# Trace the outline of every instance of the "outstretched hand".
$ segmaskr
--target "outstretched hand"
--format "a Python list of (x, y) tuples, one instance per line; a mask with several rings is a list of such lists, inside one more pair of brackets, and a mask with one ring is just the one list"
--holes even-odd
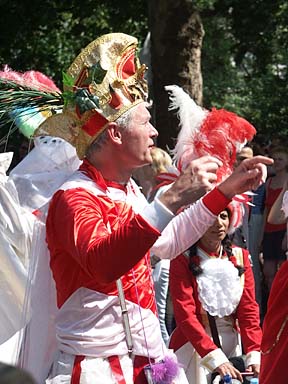
[(267, 170), (266, 165), (273, 165), (273, 159), (263, 156), (255, 156), (254, 158), (248, 159), (243, 160), (240, 164), (229, 177), (219, 184), (218, 188), (226, 197), (231, 198), (236, 195), (251, 190), (256, 190), (260, 185), (266, 181), (267, 174)]

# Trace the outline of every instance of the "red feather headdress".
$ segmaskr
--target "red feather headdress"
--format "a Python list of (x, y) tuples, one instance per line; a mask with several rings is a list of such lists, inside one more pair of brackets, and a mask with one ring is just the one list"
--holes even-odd
[(256, 133), (256, 129), (248, 121), (232, 112), (222, 109), (218, 110), (212, 107), (211, 112), (198, 106), (182, 88), (174, 85), (164, 87), (170, 94), (170, 99), (171, 103), (169, 107), (170, 110), (178, 109), (178, 114), (180, 122), (180, 130), (175, 148), (173, 152), (175, 160), (179, 169), (185, 169), (191, 160), (198, 158), (205, 155), (211, 155), (218, 158), (223, 162), (223, 166), (218, 170), (217, 177), (218, 183), (231, 174), (236, 160), (236, 155), (245, 144), (252, 139)]

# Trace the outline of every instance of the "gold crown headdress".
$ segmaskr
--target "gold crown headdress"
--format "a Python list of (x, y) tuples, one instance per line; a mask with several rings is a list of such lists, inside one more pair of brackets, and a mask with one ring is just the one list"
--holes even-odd
[(137, 46), (137, 38), (121, 33), (111, 33), (100, 37), (89, 44), (76, 58), (63, 78), (64, 91), (62, 95), (64, 102), (63, 111), (46, 119), (35, 132), (35, 136), (44, 135), (62, 137), (76, 148), (79, 158), (83, 158), (89, 145), (94, 141), (105, 128), (109, 122), (113, 122), (130, 108), (147, 99), (147, 85), (143, 75), (147, 66), (141, 65), (135, 54)]

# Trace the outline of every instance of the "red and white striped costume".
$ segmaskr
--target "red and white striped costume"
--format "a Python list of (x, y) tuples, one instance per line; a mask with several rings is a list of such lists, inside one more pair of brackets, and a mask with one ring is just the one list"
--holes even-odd
[[(195, 242), (214, 221), (216, 216), (229, 201), (216, 189), (199, 202), (175, 217), (157, 201), (149, 205), (135, 183), (131, 179), (126, 186), (105, 181), (102, 175), (85, 159), (80, 169), (61, 188), (54, 196), (50, 204), (46, 225), (48, 246), (50, 253), (50, 265), (56, 285), (58, 310), (56, 321), (56, 330), (59, 350), (49, 376), (48, 383), (104, 383), (146, 383), (142, 370), (149, 358), (153, 361), (163, 358), (168, 352), (162, 341), (150, 273), (149, 250), (160, 235), (160, 231), (173, 218), (158, 241), (157, 256), (163, 251), (163, 256), (172, 257), (187, 248), (187, 243)], [(127, 348), (116, 284), (116, 280), (121, 277), (128, 311), (133, 343), (134, 367), (127, 353)], [(176, 247), (174, 241), (169, 248), (169, 240), (181, 225), (181, 230)], [(187, 232), (185, 227), (192, 221), (197, 221), (195, 232), (191, 236), (191, 226)], [(175, 383), (186, 383), (185, 377), (181, 376)]]

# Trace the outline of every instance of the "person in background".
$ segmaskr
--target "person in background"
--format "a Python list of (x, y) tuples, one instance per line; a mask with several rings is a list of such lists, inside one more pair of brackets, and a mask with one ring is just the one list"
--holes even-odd
[[(249, 231), (248, 224), (250, 211), (250, 207), (245, 203), (241, 203), (242, 212), (242, 224), (236, 228), (232, 235), (231, 236), (231, 241), (236, 245), (242, 248), (249, 249)], [(236, 160), (235, 167), (237, 167), (243, 160), (247, 159), (251, 159), (253, 156), (253, 150), (252, 148), (248, 146), (244, 146), (236, 156)]]
[(247, 145), (241, 149), (239, 153), (237, 153), (236, 158), (237, 159), (236, 166), (237, 166), (244, 160), (248, 158), (252, 158), (254, 154), (253, 153), (253, 148)]
[[(0, 338), (0, 361), (11, 364), (16, 363), (21, 338), (20, 331), (29, 321), (30, 313), (23, 313), (26, 303), (25, 294), (27, 282), (31, 277), (33, 268), (29, 268), (30, 264), (33, 232), (37, 223), (36, 217), (38, 208), (43, 206), (50, 199), (54, 192), (79, 166), (80, 162), (73, 147), (63, 139), (44, 136), (35, 138), (33, 148), (11, 171), (8, 177), (7, 172), (12, 159), (13, 153), (0, 153), (0, 261), (1, 265), (0, 276), (0, 321), (1, 325)], [(58, 167), (61, 162), (61, 173)], [(49, 179), (49, 185), (46, 184)]]
[(142, 192), (146, 198), (149, 202), (153, 201), (156, 193), (163, 181), (161, 178), (161, 174), (166, 174), (172, 171), (174, 168), (172, 165), (172, 159), (168, 153), (162, 149), (155, 146), (151, 150), (152, 163), (143, 167), (137, 169), (133, 172), (133, 176), (140, 186)]
[[(283, 188), (287, 181), (288, 177), (287, 166), (288, 168), (288, 156), (287, 149), (283, 147), (274, 147), (270, 154), (274, 161), (273, 167), (275, 174), (274, 176), (268, 178), (266, 184), (264, 220), (264, 231), (262, 244), (264, 265), (263, 266), (263, 272), (268, 291), (269, 294), (271, 286), (276, 273), (279, 267), (286, 257), (281, 245), (286, 232), (286, 224), (272, 224), (267, 221), (271, 208), (279, 195), (283, 190)], [(281, 215), (280, 209), (278, 214)]]
[[(263, 184), (254, 191), (252, 191), (254, 194), (252, 198), (252, 206), (250, 207), (249, 224), (248, 223), (249, 231), (249, 249), (252, 260), (252, 264), (255, 283), (255, 292), (256, 300), (259, 306), (260, 310), (261, 323), (263, 319), (262, 297), (263, 283), (262, 263), (260, 261), (261, 243), (262, 237), (265, 201), (265, 185)], [(263, 154), (263, 152), (260, 148), (258, 144), (254, 143), (253, 147), (253, 151), (255, 155)]]
[(232, 245), (227, 233), (231, 231), (234, 211), (233, 205), (231, 204), (220, 213), (214, 223), (206, 232), (197, 243), (171, 262), (170, 271), (170, 286), (177, 328), (172, 333), (169, 346), (174, 349), (179, 361), (184, 367), (188, 382), (192, 384), (206, 384), (210, 383), (212, 372), (217, 372), (222, 378), (227, 374), (242, 381), (241, 373), (230, 363), (228, 359), (242, 354), (241, 341), (243, 344), (247, 370), (258, 376), (260, 367), (260, 346), (262, 333), (260, 328), (259, 309), (255, 299), (253, 274), (247, 250)]
[[(268, 301), (267, 310), (264, 320), (263, 327), (263, 335), (261, 347), (261, 357), (260, 384), (268, 384), (273, 383), (286, 384), (287, 380), (286, 369), (288, 358), (288, 345), (287, 341), (288, 333), (288, 308), (287, 303), (288, 281), (288, 260), (283, 263), (275, 276)], [(287, 224), (288, 210), (288, 183), (286, 182), (281, 192), (270, 210), (267, 220), (269, 223), (277, 225), (282, 224)], [(283, 248), (287, 249), (287, 237)]]
[(282, 384), (287, 384), (287, 376), (288, 346), (287, 340), (288, 334), (288, 307), (287, 303), (288, 281), (288, 261), (283, 262), (283, 263), (275, 276), (268, 299), (267, 310), (264, 320), (263, 327), (263, 337), (261, 347), (261, 364), (259, 382), (262, 384), (269, 384), (273, 383)]
[[(170, 181), (167, 177), (176, 177), (175, 169), (172, 165), (172, 159), (168, 153), (159, 147), (155, 147), (151, 149), (152, 163), (139, 169), (133, 174), (139, 182), (143, 192), (149, 202), (152, 202), (158, 191), (165, 182)], [(154, 283), (155, 295), (160, 326), (163, 340), (167, 345), (169, 338), (169, 334), (166, 325), (166, 305), (168, 297), (170, 259), (159, 259), (156, 255), (152, 254), (151, 257), (151, 262), (153, 271), (152, 274)], [(164, 179), (160, 176), (164, 174)]]
[[(146, 190), (146, 199), (151, 202), (157, 194), (157, 192), (166, 181), (170, 183), (172, 176), (176, 177), (175, 169), (172, 165), (172, 159), (167, 152), (158, 147), (151, 148), (152, 163), (135, 171), (138, 176), (141, 171), (140, 178), (140, 185), (149, 186)], [(170, 259), (159, 259), (155, 254), (151, 255), (151, 260), (153, 271), (152, 275), (153, 277), (156, 301), (162, 337), (166, 345), (169, 339), (169, 334), (166, 325), (167, 306), (169, 282), (169, 277)]]

